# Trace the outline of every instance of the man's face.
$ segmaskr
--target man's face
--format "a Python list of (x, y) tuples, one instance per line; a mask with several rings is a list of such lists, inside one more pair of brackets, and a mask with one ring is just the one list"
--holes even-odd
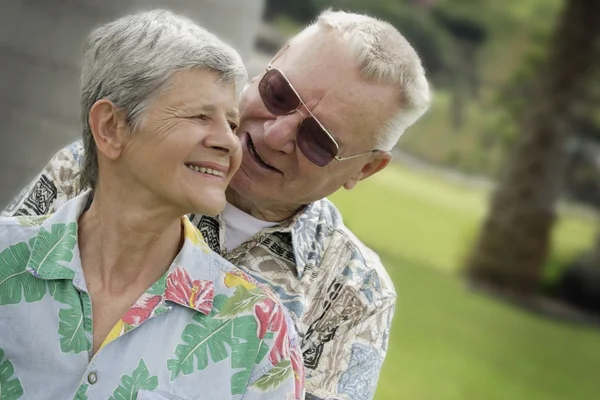
[[(324, 167), (319, 167), (310, 162), (298, 146), (298, 127), (308, 113), (304, 107), (300, 106), (299, 112), (276, 116), (265, 107), (258, 90), (261, 75), (254, 79), (243, 95), (240, 105), (241, 121), (237, 134), (241, 140), (243, 156), (242, 165), (231, 181), (228, 197), (234, 203), (250, 204), (268, 215), (270, 220), (285, 219), (301, 206), (325, 197), (343, 186), (350, 189), (359, 181), (387, 165), (389, 154), (384, 152), (364, 156), (344, 161), (333, 161)], [(365, 82), (361, 77), (359, 70), (340, 41), (331, 34), (319, 32), (295, 42), (273, 62), (273, 67), (282, 71), (294, 87), (310, 111), (332, 135), (339, 145), (339, 156), (344, 157), (373, 150), (374, 142), (373, 133), (398, 110), (398, 94), (394, 87)]]

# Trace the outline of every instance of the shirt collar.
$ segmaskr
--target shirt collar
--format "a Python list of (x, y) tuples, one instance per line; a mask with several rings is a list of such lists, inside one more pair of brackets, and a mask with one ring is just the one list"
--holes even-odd
[[(39, 232), (29, 243), (31, 249), (26, 269), (37, 278), (46, 280), (69, 279), (79, 279), (83, 277), (78, 245), (78, 219), (85, 209), (91, 191), (86, 191), (68, 202), (42, 223)], [(211, 312), (214, 295), (214, 271), (223, 260), (209, 249), (200, 232), (190, 222), (185, 215), (181, 220), (185, 238), (182, 248), (164, 277), (152, 286), (153, 290), (164, 294), (165, 299), (206, 314)]]
[(86, 191), (68, 202), (55, 213), (51, 215), (42, 223), (36, 236), (30, 240), (29, 244), (31, 249), (26, 269), (35, 276), (44, 280), (65, 279), (73, 279), (76, 275), (82, 273), (77, 243), (78, 231), (78, 219), (85, 209), (90, 191)]
[(214, 294), (215, 267), (218, 271), (218, 263), (224, 262), (219, 256), (210, 250), (199, 230), (191, 224), (187, 216), (182, 217), (184, 234), (184, 244), (180, 252), (173, 262), (166, 278), (164, 294), (165, 299), (208, 315), (212, 309)]
[(319, 266), (324, 255), (324, 251), (328, 244), (331, 237), (331, 231), (340, 224), (341, 218), (337, 210), (334, 205), (325, 198), (309, 204), (300, 213), (295, 216), (294, 221), (291, 227), (292, 243), (296, 260), (298, 278), (301, 278), (306, 268)]
[(327, 244), (331, 236), (331, 231), (341, 223), (341, 216), (333, 204), (328, 199), (323, 199), (309, 204), (304, 207), (296, 214), (287, 220), (274, 227), (263, 230), (264, 234), (273, 233), (286, 233), (290, 235), (292, 247), (295, 259), (297, 277), (301, 279), (307, 267), (314, 267), (320, 265)]

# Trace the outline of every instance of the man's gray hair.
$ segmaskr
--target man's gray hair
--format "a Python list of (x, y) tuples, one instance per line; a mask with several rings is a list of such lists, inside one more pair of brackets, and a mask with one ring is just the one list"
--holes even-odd
[(193, 68), (200, 68), (216, 72), (223, 82), (234, 84), (238, 98), (247, 80), (247, 73), (238, 52), (190, 19), (162, 10), (155, 10), (126, 16), (99, 27), (90, 33), (84, 49), (81, 77), (81, 116), (83, 124), (83, 140), (85, 152), (81, 178), (83, 187), (88, 186), (94, 189), (98, 182), (98, 169), (97, 150), (89, 124), (89, 113), (94, 103), (101, 99), (108, 99), (124, 112), (128, 124), (134, 132), (143, 126), (146, 110), (155, 98), (170, 87), (172, 76), (177, 72)]
[(404, 37), (390, 23), (365, 15), (336, 11), (327, 10), (320, 14), (315, 23), (307, 27), (294, 38), (292, 42), (307, 35), (312, 34), (320, 29), (334, 30), (340, 33), (342, 38), (347, 41), (349, 51), (356, 61), (364, 78), (368, 81), (394, 85), (398, 88), (401, 96), (401, 109), (391, 118), (387, 121), (379, 132), (374, 132), (375, 138), (375, 145), (378, 149), (389, 150), (395, 145), (405, 130), (419, 119), (425, 112), (429, 105), (431, 96), (428, 82), (418, 54)]

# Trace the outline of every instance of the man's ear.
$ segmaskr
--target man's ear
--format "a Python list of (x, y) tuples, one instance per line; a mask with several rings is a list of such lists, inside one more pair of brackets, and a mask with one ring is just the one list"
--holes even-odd
[(392, 159), (392, 155), (391, 152), (385, 151), (381, 151), (376, 154), (372, 160), (365, 164), (360, 171), (349, 179), (343, 186), (346, 190), (350, 190), (355, 187), (358, 182), (367, 178), (384, 169), (389, 164)]
[(111, 101), (106, 99), (101, 99), (94, 103), (90, 110), (88, 120), (91, 131), (95, 141), (98, 152), (110, 159), (115, 159), (119, 157), (125, 144), (124, 129), (124, 120), (121, 113)]

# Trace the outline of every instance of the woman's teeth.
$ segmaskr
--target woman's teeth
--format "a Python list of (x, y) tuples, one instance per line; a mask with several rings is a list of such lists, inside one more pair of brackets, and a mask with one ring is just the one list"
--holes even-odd
[(220, 177), (224, 177), (226, 173), (219, 171), (208, 168), (195, 166), (196, 165), (186, 165), (188, 168), (194, 171)]

